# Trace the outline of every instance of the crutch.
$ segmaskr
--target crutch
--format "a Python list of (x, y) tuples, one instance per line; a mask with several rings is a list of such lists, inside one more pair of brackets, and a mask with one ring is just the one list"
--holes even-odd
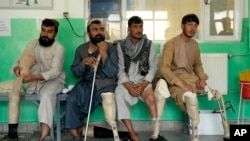
[(222, 120), (222, 123), (224, 131), (224, 138), (223, 136), (224, 141), (228, 141), (230, 138), (230, 134), (229, 127), (227, 119), (226, 111), (225, 106), (224, 99), (222, 95), (219, 91), (215, 90), (212, 92), (210, 88), (207, 86), (205, 86), (205, 90), (208, 94), (208, 100), (214, 99), (213, 100), (217, 101), (217, 102), (221, 116)]
[(95, 66), (94, 69), (93, 81), (92, 85), (91, 94), (89, 106), (88, 115), (87, 120), (85, 133), (84, 137), (84, 141), (86, 141), (87, 137), (88, 127), (90, 115), (92, 105), (93, 91), (94, 91), (95, 79), (98, 65), (101, 58), (101, 57), (100, 53), (97, 58), (97, 61)]

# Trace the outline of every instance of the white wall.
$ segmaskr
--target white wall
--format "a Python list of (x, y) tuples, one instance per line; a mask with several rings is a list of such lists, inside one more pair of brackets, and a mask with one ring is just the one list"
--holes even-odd
[(63, 18), (63, 12), (69, 12), (69, 17), (72, 18), (84, 18), (84, 0), (52, 0), (54, 1), (52, 10), (45, 10), (27, 9), (0, 9), (0, 18), (37, 18), (41, 19), (46, 18)]

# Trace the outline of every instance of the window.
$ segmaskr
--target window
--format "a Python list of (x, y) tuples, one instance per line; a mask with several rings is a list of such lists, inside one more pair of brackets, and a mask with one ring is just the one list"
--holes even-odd
[(241, 33), (242, 15), (243, 11), (241, 11), (242, 7), (242, 0), (204, 0), (206, 1), (202, 4), (205, 10), (204, 15), (203, 17), (207, 17), (203, 19), (204, 23), (203, 25), (204, 35), (204, 39), (202, 40), (209, 41), (239, 41), (241, 38)]
[[(144, 22), (144, 32), (148, 37), (156, 42), (164, 42), (169, 39), (181, 33), (181, 21), (183, 16), (189, 13), (194, 13), (199, 17), (200, 21), (200, 25), (197, 34), (194, 38), (201, 40), (205, 40), (209, 41), (216, 40), (232, 40), (232, 39), (236, 40), (240, 39), (241, 16), (240, 11), (241, 2), (238, 0), (85, 0), (89, 6), (84, 8), (88, 9), (86, 12), (86, 17), (94, 18), (98, 18), (104, 22), (107, 30), (106, 39), (113, 41), (118, 39), (125, 38), (127, 33), (127, 21), (132, 15), (137, 15), (143, 18)], [(223, 27), (227, 28), (224, 32)]]

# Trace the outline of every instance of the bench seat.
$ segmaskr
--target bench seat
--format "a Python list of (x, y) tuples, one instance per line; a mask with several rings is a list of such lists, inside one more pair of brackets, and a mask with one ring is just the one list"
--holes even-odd
[[(64, 112), (61, 112), (62, 102), (66, 101), (68, 95), (65, 93), (59, 93), (58, 95), (57, 93), (56, 109), (55, 108), (56, 119), (55, 123), (56, 127), (56, 139), (57, 141), (61, 141), (61, 120), (65, 114)], [(39, 101), (36, 94), (27, 94), (25, 93), (21, 95), (21, 102), (22, 100), (25, 101), (31, 101), (38, 105), (39, 103)], [(8, 93), (1, 93), (0, 96), (0, 101), (8, 101)], [(52, 129), (51, 132), (50, 133), (52, 138), (54, 139), (54, 132)], [(53, 130), (54, 128), (52, 127)]]

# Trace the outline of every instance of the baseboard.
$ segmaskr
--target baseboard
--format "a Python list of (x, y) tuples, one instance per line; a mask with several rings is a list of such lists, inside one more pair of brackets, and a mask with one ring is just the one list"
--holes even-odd
[[(188, 133), (188, 130), (183, 121), (161, 121), (160, 124), (160, 131), (177, 131), (181, 132)], [(140, 132), (147, 131), (152, 131), (153, 127), (152, 125), (152, 121), (132, 121), (134, 127), (136, 131)], [(37, 123), (20, 123), (18, 126), (18, 131), (21, 132), (30, 132), (39, 131), (40, 129), (39, 124)], [(108, 124), (105, 122), (91, 122), (90, 125), (93, 125), (101, 127), (110, 128)], [(8, 132), (8, 124), (6, 123), (0, 123), (0, 132)], [(122, 122), (118, 122), (118, 129), (121, 131), (128, 131)], [(228, 123), (231, 124), (235, 124), (238, 122), (235, 120), (229, 120)], [(54, 128), (56, 128), (55, 126)]]
[[(161, 121), (160, 124), (160, 130), (163, 131), (168, 130), (179, 131), (183, 131), (184, 127), (183, 121)], [(39, 131), (40, 129), (39, 124), (37, 123), (19, 123), (18, 127), (18, 131), (21, 132), (30, 132)], [(152, 121), (132, 121), (134, 127), (136, 131), (149, 131), (153, 129), (152, 126)], [(108, 124), (105, 122), (91, 122), (90, 125), (93, 125), (101, 127), (110, 128)], [(8, 124), (6, 123), (0, 123), (0, 132), (8, 132)], [(125, 131), (127, 130), (122, 122), (118, 122), (118, 129), (121, 131)]]

